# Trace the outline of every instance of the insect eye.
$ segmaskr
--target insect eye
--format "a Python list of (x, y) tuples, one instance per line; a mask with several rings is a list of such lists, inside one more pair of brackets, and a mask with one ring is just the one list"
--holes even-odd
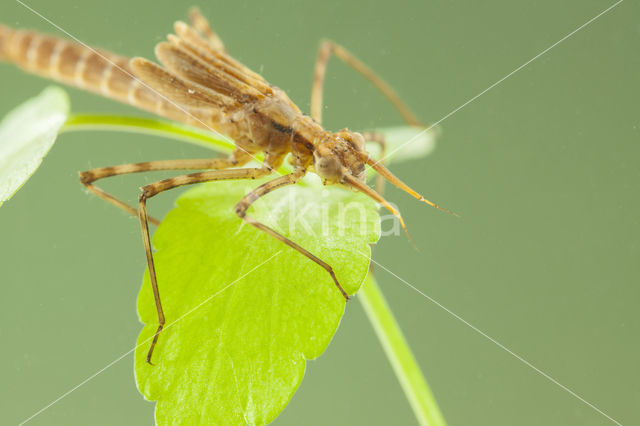
[(333, 176), (337, 174), (340, 167), (338, 162), (333, 158), (321, 157), (317, 159), (315, 166), (316, 170), (322, 175), (327, 177), (329, 176)]

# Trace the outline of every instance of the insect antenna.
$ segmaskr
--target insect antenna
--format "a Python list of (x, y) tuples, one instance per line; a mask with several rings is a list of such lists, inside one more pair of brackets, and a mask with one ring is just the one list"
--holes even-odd
[(433, 207), (455, 216), (460, 217), (459, 215), (428, 200), (418, 193), (412, 189), (389, 171), (386, 167), (378, 162), (372, 158), (368, 158), (366, 163), (379, 173), (382, 176), (395, 186), (402, 190), (406, 192), (417, 199), (424, 202)]
[(404, 221), (399, 211), (394, 207), (378, 193), (374, 190), (366, 185), (356, 178), (348, 174), (345, 173), (344, 180), (356, 189), (361, 192), (378, 202), (394, 215), (399, 221), (403, 229), (411, 243), (415, 246)]

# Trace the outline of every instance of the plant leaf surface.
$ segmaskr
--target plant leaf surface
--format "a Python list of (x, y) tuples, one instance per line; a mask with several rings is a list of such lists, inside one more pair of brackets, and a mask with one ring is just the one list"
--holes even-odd
[[(185, 425), (189, 424), (258, 425), (269, 423), (283, 410), (302, 380), (307, 359), (316, 358), (325, 350), (337, 328), (345, 308), (345, 301), (326, 271), (291, 248), (240, 220), (232, 208), (256, 182), (235, 181), (203, 184), (184, 193), (156, 231), (153, 241), (158, 282), (167, 322), (153, 356), (153, 365), (147, 364), (145, 358), (157, 326), (157, 316), (147, 272), (138, 300), (138, 312), (144, 327), (139, 337), (135, 362), (137, 385), (147, 399), (157, 401), (156, 420), (158, 424)], [(367, 275), (371, 244), (379, 240), (380, 222), (375, 203), (359, 193), (307, 183), (280, 189), (258, 201), (249, 211), (249, 215), (276, 229), (333, 266), (338, 278), (349, 294), (355, 293)]]
[(68, 97), (64, 91), (57, 87), (49, 87), (36, 97), (27, 101), (9, 113), (0, 123), (0, 205), (11, 197), (28, 179), (40, 165), (44, 157), (49, 151), (53, 145), (61, 128), (67, 119), (70, 107)]

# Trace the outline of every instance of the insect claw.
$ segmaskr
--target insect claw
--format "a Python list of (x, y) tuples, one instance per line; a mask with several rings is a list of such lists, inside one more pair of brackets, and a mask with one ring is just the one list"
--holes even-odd
[(146, 360), (147, 364), (154, 366), (155, 364), (151, 362), (152, 352), (152, 350), (150, 350), (147, 355)]
[(338, 288), (342, 294), (345, 299), (345, 302), (347, 302), (352, 299), (350, 297), (343, 288), (339, 285), (338, 284)]

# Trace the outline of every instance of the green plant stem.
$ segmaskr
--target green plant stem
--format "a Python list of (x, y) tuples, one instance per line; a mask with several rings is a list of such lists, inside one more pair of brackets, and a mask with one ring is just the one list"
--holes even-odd
[[(370, 273), (358, 295), (362, 302), (368, 317), (419, 422), (422, 426), (445, 426), (446, 424), (441, 412), (391, 311), (373, 277)], [(122, 116), (100, 115), (73, 115), (65, 124), (62, 131), (95, 130), (123, 131), (155, 135), (196, 144), (223, 153), (233, 152), (234, 144), (222, 136), (169, 121)]]
[[(99, 130), (108, 131), (124, 131), (134, 133), (152, 135), (191, 143), (225, 154), (231, 154), (235, 148), (233, 141), (221, 135), (174, 122), (162, 120), (128, 116), (80, 114), (70, 116), (60, 132), (87, 131)], [(291, 173), (291, 168), (286, 164), (277, 169), (282, 174)], [(253, 158), (260, 163), (265, 157), (261, 154), (256, 154)]]
[(62, 132), (85, 130), (96, 130), (123, 131), (154, 135), (192, 143), (224, 153), (231, 153), (234, 148), (234, 142), (220, 135), (173, 122), (154, 119), (109, 115), (71, 115), (62, 129)]
[(391, 311), (372, 274), (370, 273), (358, 294), (358, 298), (362, 303), (368, 318), (371, 323), (393, 369), (406, 395), (420, 425), (425, 426), (445, 426), (446, 423), (421, 371)]

